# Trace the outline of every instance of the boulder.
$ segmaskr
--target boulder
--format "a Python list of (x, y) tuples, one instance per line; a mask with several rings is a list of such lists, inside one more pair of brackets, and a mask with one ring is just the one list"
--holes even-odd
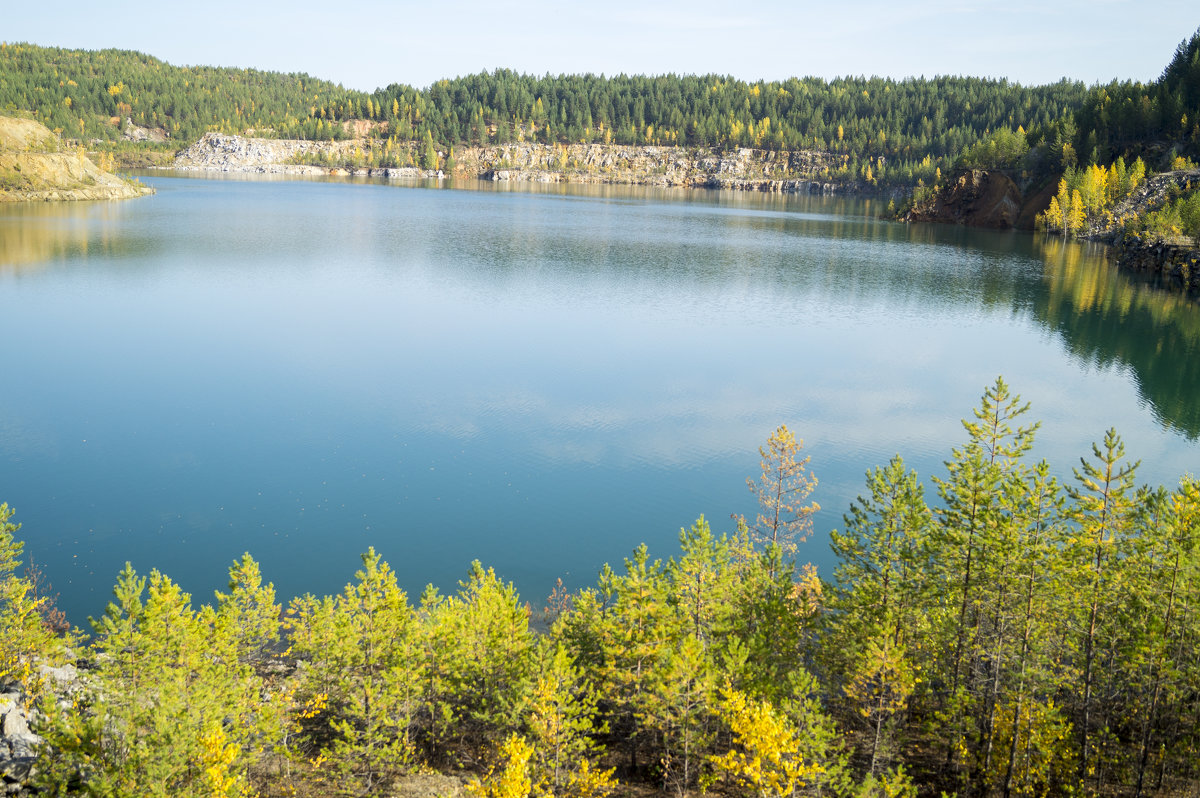
[(79, 676), (78, 670), (73, 663), (68, 663), (60, 667), (55, 667), (44, 664), (39, 665), (38, 670), (44, 680), (52, 683), (58, 687), (68, 687), (75, 684), (78, 680)]
[(32, 757), (22, 757), (22, 758), (0, 761), (0, 774), (10, 787), (15, 784), (18, 788), (24, 784), (29, 784), (36, 774), (36, 759)]
[(1, 723), (0, 721), (0, 735), (7, 739), (29, 736), (30, 732), (27, 720), (24, 713), (18, 709), (13, 709), (5, 714)]

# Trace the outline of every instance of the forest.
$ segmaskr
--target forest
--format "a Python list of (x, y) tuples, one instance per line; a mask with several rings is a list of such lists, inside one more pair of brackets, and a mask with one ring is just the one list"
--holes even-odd
[(67, 138), (94, 145), (121, 141), (126, 123), (161, 130), (178, 150), (210, 131), (274, 137), (331, 140), (362, 133), (351, 122), (367, 123), (372, 135), (393, 142), (416, 142), (419, 152), (517, 141), (821, 151), (835, 155), (842, 162), (829, 178), (864, 186), (933, 187), (951, 170), (967, 166), (1008, 169), (1031, 185), (1071, 169), (1142, 157), (1152, 170), (1168, 169), (1174, 157), (1200, 157), (1200, 31), (1181, 43), (1160, 78), (1148, 84), (1126, 80), (1090, 87), (1066, 80), (1043, 86), (1025, 86), (1004, 80), (949, 76), (896, 79), (858, 76), (827, 80), (811, 77), (749, 82), (719, 75), (527, 75), (504, 69), (438, 81), (423, 90), (397, 82), (367, 94), (309, 76), (217, 67), (175, 67), (143, 53), (117, 50), (87, 51), (0, 42), (0, 112), (26, 112)]
[(1042, 87), (1025, 87), (1008, 81), (961, 77), (893, 79), (852, 77), (828, 81), (812, 77), (750, 83), (721, 75), (605, 76), (587, 75), (531, 76), (503, 70), (440, 81), (422, 90), (398, 83), (364, 94), (304, 75), (206, 67), (176, 67), (144, 54), (119, 50), (83, 51), (8, 43), (0, 45), (0, 111), (25, 111), (69, 139), (120, 141), (126, 119), (139, 126), (163, 129), (179, 150), (208, 131), (326, 140), (349, 136), (345, 123), (353, 119), (382, 124), (375, 131), (397, 141), (431, 141), (437, 148), (525, 140), (552, 143), (601, 142), (628, 145), (702, 146), (829, 151), (842, 157), (845, 176), (856, 179), (870, 171), (870, 181), (911, 185), (949, 169), (962, 150), (996, 129), (1044, 129), (1071, 115), (1089, 94), (1082, 83), (1065, 81)]
[[(1094, 229), (1117, 229), (1126, 234), (1147, 232), (1160, 237), (1186, 236), (1200, 241), (1200, 191), (1190, 183), (1198, 169), (1195, 158), (1200, 158), (1200, 31), (1179, 46), (1160, 79), (1149, 87), (1129, 82), (1095, 89), (1074, 117), (1075, 143), (1087, 158), (1079, 161), (1075, 151), (1067, 151), (1061, 158), (1062, 173), (1055, 196), (1039, 219), (1041, 227), (1067, 236), (1082, 235)], [(1189, 173), (1155, 208), (1139, 213), (1118, 213), (1121, 204), (1143, 183), (1149, 171), (1147, 161), (1157, 170)]]
[[(229, 588), (198, 607), (170, 576), (124, 569), (89, 638), (66, 627), (38, 577), (20, 569), (22, 546), (12, 508), (0, 504), (0, 675), (33, 711), (41, 755), (35, 777), (45, 794), (124, 796), (372, 795), (386, 793), (409, 774), (439, 772), (463, 777), (469, 794), (491, 798), (714, 793), (761, 796), (903, 796), (1180, 795), (1200, 789), (1200, 550), (1200, 482), (1187, 475), (1174, 487), (1141, 486), (1119, 435), (1110, 429), (1062, 482), (1048, 463), (1029, 459), (1037, 429), (1026, 404), (998, 377), (963, 424), (963, 438), (928, 485), (898, 457), (867, 472), (862, 492), (830, 539), (838, 564), (830, 575), (801, 564), (811, 523), (814, 471), (795, 433), (781, 425), (761, 448), (762, 472), (748, 481), (760, 511), (718, 534), (704, 517), (681, 532), (675, 553), (636, 550), (618, 567), (603, 566), (594, 586), (571, 593), (558, 589), (536, 610), (496, 573), (475, 562), (453, 595), (430, 588), (411, 600), (373, 549), (340, 595), (280, 600), (249, 553), (231, 565)], [(82, 675), (66, 689), (48, 677), (46, 666), (70, 660)]]

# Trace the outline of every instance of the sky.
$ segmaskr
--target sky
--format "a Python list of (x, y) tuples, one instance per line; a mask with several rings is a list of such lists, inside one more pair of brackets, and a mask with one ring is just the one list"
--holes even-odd
[(1158, 77), (1178, 45), (1200, 27), (1200, 9), (1193, 0), (1005, 0), (927, 0), (919, 3), (872, 0), (788, 0), (667, 2), (540, 0), (442, 3), (401, 0), (361, 0), (343, 5), (322, 0), (205, 0), (199, 3), (140, 0), (59, 0), (52, 4), (9, 2), (0, 25), (0, 41), (86, 49), (120, 48), (142, 51), (175, 65), (210, 65), (305, 73), (367, 92), (396, 82), (423, 88), (440, 79), (503, 68), (529, 73), (723, 74), (746, 80), (857, 75), (894, 77), (953, 75), (1006, 78), (1029, 86), (1066, 78), (1095, 85), (1115, 78), (1148, 81)]

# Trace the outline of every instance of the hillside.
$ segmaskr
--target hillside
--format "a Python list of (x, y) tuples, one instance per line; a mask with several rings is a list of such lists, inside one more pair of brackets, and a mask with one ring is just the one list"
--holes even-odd
[(553, 145), (602, 144), (823, 152), (833, 161), (824, 179), (870, 187), (933, 184), (940, 168), (944, 173), (963, 150), (1000, 127), (1046, 128), (1071, 115), (1088, 96), (1084, 84), (1067, 81), (1031, 88), (1001, 80), (947, 76), (899, 80), (859, 77), (748, 82), (721, 75), (598, 76), (594, 75), (531, 76), (504, 69), (440, 81), (422, 90), (398, 82), (370, 93), (352, 91), (309, 76), (212, 67), (176, 67), (144, 54), (119, 50), (86, 51), (0, 43), (0, 108), (28, 108), (50, 128), (87, 142), (125, 142), (131, 127), (157, 132), (181, 149), (208, 132), (286, 139), (341, 140), (360, 135), (365, 126), (395, 142), (415, 142), (422, 151), (526, 143)]
[(131, 183), (99, 167), (81, 150), (65, 150), (55, 134), (39, 123), (31, 120), (0, 116), (0, 201), (108, 200), (130, 198), (152, 193), (151, 189)]
[(1178, 46), (1160, 78), (1148, 85), (1121, 81), (1094, 88), (1073, 116), (1045, 131), (999, 130), (962, 153), (948, 179), (918, 190), (902, 217), (911, 221), (939, 221), (986, 227), (1035, 227), (1071, 238), (1083, 238), (1118, 245), (1118, 261), (1129, 269), (1156, 272), (1172, 284), (1200, 290), (1195, 274), (1200, 255), (1200, 172), (1195, 159), (1200, 159), (1200, 30)]

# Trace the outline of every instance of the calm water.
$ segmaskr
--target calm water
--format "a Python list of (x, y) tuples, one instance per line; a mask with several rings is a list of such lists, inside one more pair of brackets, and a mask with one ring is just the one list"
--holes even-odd
[(148, 178), (158, 195), (120, 204), (0, 206), (0, 498), (16, 508), (27, 555), (43, 566), (73, 621), (101, 613), (122, 563), (167, 572), (203, 602), (225, 583), (227, 566), (248, 549), (283, 596), (340, 591), (372, 544), (395, 567), (411, 595), (429, 582), (451, 590), (477, 557), (538, 604), (561, 575), (571, 587), (591, 583), (603, 561), (617, 563), (643, 540), (663, 559), (674, 553), (678, 531), (702, 513), (726, 531), (731, 513), (754, 511), (744, 479), (757, 471), (757, 448), (780, 422), (799, 431), (819, 478), (817, 530), (800, 555), (828, 569), (827, 534), (860, 490), (864, 472), (899, 452), (928, 479), (964, 438), (959, 422), (998, 373), (1005, 376), (1043, 422), (1038, 449), (1065, 476), (1110, 425), (1122, 432), (1145, 481), (1170, 484), (1200, 461), (1200, 317), (1195, 306), (1113, 273), (1098, 252), (1032, 236), (881, 223), (863, 202), (682, 191), (401, 187), (367, 183)]

